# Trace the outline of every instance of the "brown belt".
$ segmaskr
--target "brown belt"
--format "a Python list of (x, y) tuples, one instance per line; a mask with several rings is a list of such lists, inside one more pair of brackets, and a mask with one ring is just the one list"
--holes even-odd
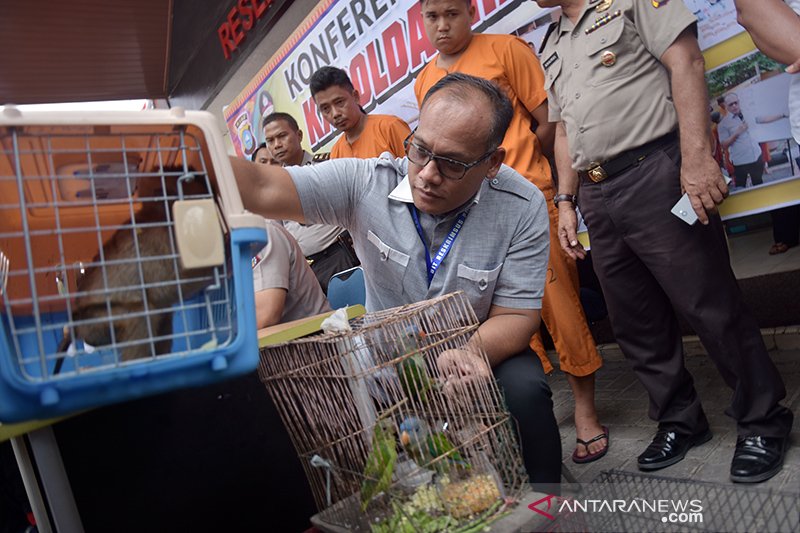
[(593, 164), (586, 170), (579, 171), (578, 173), (582, 181), (587, 184), (598, 183), (615, 176), (621, 173), (629, 168), (637, 165), (648, 156), (663, 147), (678, 140), (678, 135), (677, 131), (673, 131), (659, 138), (633, 149), (628, 150), (617, 156), (603, 163), (599, 163)]

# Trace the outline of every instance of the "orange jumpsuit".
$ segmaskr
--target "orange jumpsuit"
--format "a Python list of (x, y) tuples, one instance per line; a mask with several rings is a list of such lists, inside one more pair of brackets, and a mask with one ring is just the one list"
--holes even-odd
[(331, 150), (331, 158), (368, 158), (377, 157), (382, 153), (387, 151), (398, 157), (402, 157), (406, 154), (402, 143), (410, 133), (410, 128), (401, 118), (392, 115), (370, 114), (367, 118), (366, 125), (358, 138), (352, 144), (347, 141), (345, 133), (339, 137)]
[[(540, 142), (532, 130), (532, 116), (530, 112), (546, 101), (547, 95), (544, 89), (544, 75), (538, 58), (522, 39), (508, 35), (474, 34), (466, 49), (451, 67), (443, 69), (436, 65), (437, 56), (420, 71), (415, 83), (415, 93), (419, 105), (430, 87), (450, 72), (461, 72), (491, 80), (504, 90), (514, 106), (514, 115), (502, 144), (507, 153), (504, 163), (510, 166), (539, 188), (547, 200), (550, 223), (551, 246), (542, 307), (542, 318), (552, 337), (559, 356), (561, 370), (577, 376), (584, 376), (595, 372), (602, 364), (580, 303), (577, 265), (561, 249), (556, 233), (558, 225), (557, 210), (551, 202), (555, 193), (549, 163), (542, 153)], [(536, 332), (529, 345), (539, 356), (547, 373), (553, 370), (541, 340), (541, 335)]]

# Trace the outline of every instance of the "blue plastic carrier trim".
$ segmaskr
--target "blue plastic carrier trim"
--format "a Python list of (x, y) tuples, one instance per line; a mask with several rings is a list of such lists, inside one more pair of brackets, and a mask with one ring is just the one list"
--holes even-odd
[[(174, 338), (172, 348), (173, 353), (187, 351), (186, 355), (175, 357), (167, 354), (130, 364), (116, 365), (105, 364), (110, 357), (113, 362), (115, 355), (99, 351), (82, 357), (79, 369), (66, 357), (60, 374), (52, 375), (55, 361), (42, 358), (34, 363), (18, 354), (16, 345), (37, 344), (36, 333), (26, 333), (30, 339), (12, 337), (8, 316), (0, 318), (0, 422), (13, 422), (54, 417), (93, 407), (129, 400), (190, 386), (199, 386), (249, 372), (257, 368), (258, 350), (255, 326), (254, 292), (251, 265), (252, 253), (266, 245), (266, 230), (262, 227), (232, 229), (230, 233), (231, 274), (228, 283), (232, 298), (221, 298), (232, 303), (233, 309), (213, 309), (212, 318), (219, 314), (226, 316), (231, 323), (219, 330), (228, 333), (214, 348), (199, 349), (206, 342), (201, 335), (194, 335), (192, 330), (210, 330), (206, 313), (201, 313), (200, 305), (196, 306), (196, 314), (184, 309), (173, 314)], [(55, 353), (60, 339), (56, 329), (47, 329), (45, 325), (64, 323), (67, 317), (63, 312), (40, 316), (45, 344)], [(33, 325), (35, 317), (13, 317), (17, 331), (28, 321)]]

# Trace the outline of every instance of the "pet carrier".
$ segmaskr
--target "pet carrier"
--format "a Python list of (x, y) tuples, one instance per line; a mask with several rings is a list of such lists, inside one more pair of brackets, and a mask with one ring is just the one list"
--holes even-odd
[(261, 218), (244, 211), (217, 127), (211, 114), (181, 110), (99, 113), (51, 112), (23, 113), (11, 105), (0, 110), (0, 294), (2, 298), (0, 325), (0, 421), (10, 422), (47, 417), (187, 386), (207, 383), (254, 369), (258, 360), (254, 315), (254, 298), (250, 264), (253, 249), (262, 247), (266, 238)]
[[(461, 292), (402, 307), (364, 315), (351, 321), (352, 331), (336, 334), (321, 334), (262, 348), (258, 371), (278, 410), (296, 448), (320, 510), (319, 522), (332, 530), (365, 531), (477, 531), (505, 511), (510, 502), (522, 492), (525, 478), (514, 427), (497, 384), (492, 378), (486, 354), (474, 337), (479, 324), (468, 301)], [(475, 366), (485, 371), (457, 378), (442, 374), (436, 362), (455, 353), (469, 353)]]

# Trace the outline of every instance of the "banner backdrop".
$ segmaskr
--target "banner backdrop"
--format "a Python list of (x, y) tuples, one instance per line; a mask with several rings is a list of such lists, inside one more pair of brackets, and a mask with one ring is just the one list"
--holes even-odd
[[(296, 118), (304, 132), (303, 147), (313, 152), (328, 150), (338, 134), (319, 115), (308, 88), (310, 77), (320, 66), (331, 65), (347, 69), (367, 112), (398, 115), (413, 127), (419, 116), (412, 85), (416, 74), (436, 53), (424, 33), (419, 0), (322, 0), (294, 33), (231, 104), (225, 107), (224, 115), (236, 153), (248, 158), (263, 139), (260, 123), (272, 111), (287, 112)], [(736, 183), (732, 196), (722, 205), (723, 218), (731, 218), (800, 202), (800, 182), (797, 178), (800, 161), (797, 144), (790, 140), (789, 121), (782, 117), (788, 113), (788, 92), (789, 78), (780, 65), (759, 53), (750, 38), (737, 23), (733, 0), (683, 0), (698, 19), (698, 35), (706, 60), (711, 113), (726, 114), (716, 100), (734, 91), (739, 95), (752, 135), (762, 148), (766, 167), (762, 184)], [(477, 10), (473, 28), (475, 32), (516, 34), (537, 49), (549, 24), (559, 16), (559, 10), (543, 9), (531, 0), (472, 0)], [(733, 170), (723, 152), (719, 163), (726, 171)]]

